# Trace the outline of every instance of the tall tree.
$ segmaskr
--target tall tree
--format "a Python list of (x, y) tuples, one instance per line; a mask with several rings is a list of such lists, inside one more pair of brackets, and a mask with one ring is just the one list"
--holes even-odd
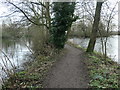
[(103, 2), (97, 2), (95, 13), (94, 20), (92, 28), (92, 32), (90, 38), (89, 44), (88, 45), (86, 53), (87, 52), (93, 52), (95, 46), (97, 31), (98, 33), (98, 29), (100, 18), (101, 10)]
[(65, 43), (67, 39), (67, 35), (66, 33), (69, 29), (71, 26), (72, 22), (76, 20), (76, 17), (74, 17), (75, 4), (77, 3), (73, 2), (54, 2), (53, 5), (53, 10), (54, 18), (52, 20), (52, 24), (51, 28), (52, 27), (50, 31), (51, 35), (51, 40), (55, 47), (60, 49), (63, 48), (64, 48)]
[(43, 0), (30, 1), (26, 0), (22, 0), (17, 3), (13, 2), (9, 1), (11, 0), (6, 0), (8, 4), (10, 4), (16, 8), (15, 10), (18, 9), (17, 12), (19, 12), (23, 14), (25, 16), (23, 17), (27, 19), (23, 21), (31, 22), (29, 23), (32, 24), (39, 26), (43, 26), (47, 29), (49, 30), (51, 22), (51, 21), (50, 17), (51, 19), (50, 12), (50, 3), (48, 2), (43, 2)]

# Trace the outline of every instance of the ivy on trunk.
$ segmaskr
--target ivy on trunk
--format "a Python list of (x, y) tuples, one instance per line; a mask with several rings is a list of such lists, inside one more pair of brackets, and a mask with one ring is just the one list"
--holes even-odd
[(76, 17), (74, 16), (75, 2), (54, 2), (53, 5), (53, 14), (52, 23), (51, 27), (52, 26), (50, 31), (51, 35), (51, 40), (55, 47), (59, 49), (64, 48), (65, 43), (67, 39), (67, 35), (66, 33), (69, 29), (71, 26), (72, 22), (76, 20)]

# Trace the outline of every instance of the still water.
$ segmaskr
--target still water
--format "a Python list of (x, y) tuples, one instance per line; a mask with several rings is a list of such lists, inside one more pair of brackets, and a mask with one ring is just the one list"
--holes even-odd
[[(107, 41), (107, 54), (111, 59), (112, 57), (112, 60), (117, 62), (120, 63), (120, 59), (118, 57), (118, 51), (120, 51), (120, 48), (118, 48), (118, 42), (120, 41), (118, 41), (120, 38), (120, 36), (116, 35), (114, 36), (110, 36)], [(89, 38), (84, 38), (86, 39), (82, 38), (83, 39), (79, 38), (71, 38), (73, 39), (69, 39), (69, 41), (75, 44), (77, 44), (85, 48), (87, 48), (89, 42)], [(95, 46), (95, 51), (100, 52), (102, 52), (102, 48), (101, 39), (99, 38), (97, 38)], [(105, 39), (104, 37), (103, 40)]]
[[(6, 39), (2, 40), (2, 50), (8, 57), (12, 63), (13, 64), (18, 67), (19, 67), (25, 62), (26, 62), (27, 59), (26, 56), (27, 55), (31, 54), (28, 48), (29, 47), (31, 46), (31, 40), (29, 39), (12, 40), (11, 40)], [(108, 38), (107, 45), (107, 55), (113, 59), (111, 60), (117, 61), (115, 62), (120, 62), (120, 60), (118, 58), (118, 51), (120, 51), (118, 47), (118, 39), (120, 36), (116, 35), (117, 36), (112, 36)], [(85, 48), (88, 46), (89, 38), (85, 39), (87, 38), (83, 39), (85, 38), (80, 39), (82, 38), (73, 38), (68, 40), (70, 41), (81, 46)], [(1, 67), (5, 65), (4, 64), (5, 63), (8, 68), (12, 68), (11, 67), (9, 60), (7, 60), (7, 58), (4, 54), (0, 52), (0, 70), (3, 68)], [(95, 50), (99, 52), (103, 51), (102, 50), (101, 47), (102, 47), (100, 38), (97, 38), (96, 44), (95, 46)], [(3, 62), (4, 60), (4, 62), (3, 64)]]
[[(23, 63), (27, 61), (27, 56), (25, 55), (29, 55), (31, 54), (28, 48), (29, 47), (31, 46), (31, 40), (29, 39), (12, 40), (11, 40), (7, 39), (3, 39), (2, 42), (2, 50), (4, 53), (4, 54), (0, 52), (0, 78), (2, 75), (2, 78), (5, 74), (2, 71), (2, 67), (5, 67), (5, 65), (4, 65), (5, 63), (7, 68), (11, 69), (12, 68), (11, 63), (18, 68), (22, 66)], [(120, 60), (118, 58), (118, 51), (120, 51), (118, 47), (118, 39), (120, 36), (116, 35), (117, 36), (112, 36), (108, 38), (107, 45), (107, 52), (108, 56), (112, 58), (112, 60), (116, 61), (116, 62), (120, 63)], [(79, 38), (73, 38), (68, 40), (85, 48), (86, 48), (88, 44), (89, 40), (89, 38), (85, 39), (81, 38), (83, 39)], [(95, 46), (95, 50), (99, 52), (101, 52), (101, 42), (100, 38), (97, 38), (97, 41)], [(7, 56), (7, 57), (5, 56), (6, 54)], [(8, 59), (9, 57), (9, 61)], [(1, 80), (0, 82), (1, 84)], [(4, 63), (3, 62), (4, 60)]]
[(26, 38), (22, 39), (17, 40), (19, 39), (16, 40), (8, 39), (3, 39), (1, 44), (2, 48), (1, 51), (2, 49), (2, 53), (0, 50), (0, 77), (5, 77), (6, 74), (4, 73), (3, 68), (7, 68), (10, 69), (14, 67), (12, 66), (19, 68), (21, 68), (22, 64), (26, 62), (27, 60), (27, 56), (31, 54), (28, 48), (29, 46), (30, 48), (30, 43), (32, 42), (28, 39), (24, 39)]

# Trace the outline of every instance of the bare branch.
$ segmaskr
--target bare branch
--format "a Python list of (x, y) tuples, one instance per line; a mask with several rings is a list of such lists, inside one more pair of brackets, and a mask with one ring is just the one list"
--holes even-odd
[(1, 16), (0, 17), (0, 18), (7, 17), (8, 17), (17, 12), (19, 11), (13, 11), (13, 12), (7, 15)]
[(46, 7), (42, 2), (36, 3), (38, 2), (30, 2), (30, 3), (43, 6), (45, 9)]
[(32, 23), (39, 26), (43, 25), (47, 27), (48, 28), (49, 28), (46, 24), (42, 23), (37, 23), (31, 20), (24, 11), (13, 3), (9, 1), (7, 1), (7, 2), (15, 7), (22, 12), (27, 19)]

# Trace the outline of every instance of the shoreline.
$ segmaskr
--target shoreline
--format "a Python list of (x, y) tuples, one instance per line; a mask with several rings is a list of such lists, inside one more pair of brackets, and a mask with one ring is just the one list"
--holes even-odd
[(30, 63), (29, 61), (24, 63), (23, 62), (22, 68), (23, 66), (24, 70), (19, 70), (12, 75), (6, 79), (5, 80), (4, 85), (2, 87), (3, 89), (10, 88), (31, 88), (29, 89), (34, 88), (43, 88), (42, 84), (43, 80), (45, 77), (48, 71), (56, 61), (57, 59), (58, 58), (63, 55), (63, 53), (66, 51), (62, 50), (61, 53), (55, 52), (54, 51), (53, 55), (49, 56), (43, 56), (45, 55), (39, 56), (37, 56), (36, 59), (30, 60)]
[(117, 88), (115, 89), (119, 88), (120, 76), (119, 74), (120, 70), (120, 64), (119, 64), (116, 62), (115, 62), (108, 57), (107, 56), (106, 60), (104, 59), (102, 54), (97, 52), (90, 53), (86, 53), (85, 51), (86, 49), (78, 45), (74, 44), (70, 42), (66, 42), (70, 45), (78, 49), (80, 49), (84, 51), (85, 52), (85, 56), (88, 58), (85, 60), (86, 65), (88, 66), (89, 74), (91, 79), (89, 84), (91, 88)]
[[(31, 62), (30, 65), (29, 63), (27, 69), (16, 73), (16, 74), (12, 76), (8, 79), (7, 80), (5, 84), (5, 87), (3, 88), (21, 88), (19, 87), (24, 88), (45, 88), (42, 85), (42, 83), (44, 79), (48, 73), (47, 73), (52, 66), (57, 62), (57, 58), (58, 60), (61, 56), (62, 55), (64, 55), (65, 51), (62, 51), (60, 55), (59, 54), (54, 54), (53, 56), (49, 57), (40, 57), (38, 56), (36, 60)], [(118, 87), (118, 86), (117, 81), (116, 83), (116, 79), (118, 79), (118, 75), (117, 72), (118, 72), (117, 70), (119, 69), (119, 65), (117, 64), (113, 61), (109, 59), (105, 60), (103, 59), (101, 54), (97, 53), (89, 54), (85, 53), (85, 49), (77, 45), (70, 43), (69, 44), (78, 49), (82, 49), (80, 50), (84, 53), (83, 57), (87, 57), (86, 58), (85, 62), (88, 67), (89, 73), (91, 80), (91, 82), (89, 84), (90, 87), (92, 88), (96, 87), (94, 88), (107, 88), (114, 87), (114, 88)], [(107, 86), (109, 87), (105, 86), (110, 83), (113, 78), (115, 81), (112, 86)], [(106, 79), (107, 77), (103, 75), (105, 75), (107, 74), (109, 77), (110, 81), (105, 81), (108, 79)], [(16, 81), (17, 79), (17, 82), (15, 81), (11, 83), (10, 80), (14, 78)], [(106, 84), (104, 85), (100, 83), (103, 83), (103, 80)], [(96, 86), (96, 80), (98, 84)], [(100, 74), (96, 76), (95, 76), (96, 74)], [(105, 72), (107, 73), (104, 74), (104, 71)], [(111, 73), (109, 72), (112, 72), (112, 75)], [(25, 66), (27, 66), (26, 64)], [(116, 84), (117, 84), (116, 86), (115, 84)], [(106, 71), (107, 69), (107, 72)], [(110, 76), (109, 74), (110, 73)]]

